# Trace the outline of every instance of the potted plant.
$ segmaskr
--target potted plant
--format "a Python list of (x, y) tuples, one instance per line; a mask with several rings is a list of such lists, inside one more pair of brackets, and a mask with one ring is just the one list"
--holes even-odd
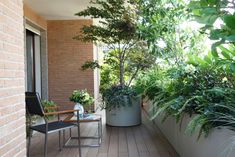
[[(74, 107), (74, 110), (79, 110), (79, 115), (82, 116), (83, 116), (84, 112), (84, 107), (82, 106), (86, 105), (90, 105), (92, 104), (94, 100), (93, 101), (93, 97), (91, 97), (87, 91), (88, 90), (74, 90), (72, 94), (69, 99), (71, 99), (69, 100), (76, 103)], [(75, 113), (73, 114), (77, 116), (77, 112), (73, 112)]]
[[(45, 111), (48, 112), (55, 112), (57, 107), (57, 105), (54, 101), (44, 100), (42, 101), (42, 105)], [(48, 120), (49, 119), (55, 118), (54, 117), (52, 114), (51, 116), (47, 116)]]
[[(106, 110), (106, 124), (114, 126), (131, 126), (141, 124), (141, 109), (140, 111), (141, 103), (141, 96), (138, 95), (132, 86), (132, 82), (140, 71), (145, 69), (155, 62), (155, 57), (147, 52), (146, 47), (147, 44), (141, 40), (137, 30), (137, 5), (133, 2), (121, 0), (117, 1), (110, 1), (97, 0), (91, 3), (95, 5), (93, 5), (75, 15), (95, 18), (99, 18), (99, 25), (94, 25), (84, 26), (81, 30), (81, 34), (73, 38), (86, 42), (92, 42), (101, 44), (105, 47), (104, 56), (104, 61), (103, 65), (100, 65), (96, 62), (89, 61), (82, 67), (94, 69), (96, 67), (101, 69), (101, 85), (103, 100), (103, 104), (102, 108)], [(114, 76), (115, 80), (110, 80), (110, 76)]]

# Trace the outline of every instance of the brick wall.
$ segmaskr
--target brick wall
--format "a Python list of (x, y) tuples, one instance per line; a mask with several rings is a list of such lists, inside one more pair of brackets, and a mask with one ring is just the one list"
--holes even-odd
[(38, 14), (27, 5), (25, 3), (23, 7), (24, 11), (24, 16), (29, 20), (35, 24), (39, 26), (43, 29), (46, 30), (47, 26), (47, 22), (43, 17)]
[(60, 20), (56, 21), (48, 21), (47, 25), (48, 37), (48, 60), (49, 82), (49, 98), (54, 101), (60, 105), (62, 109), (73, 109), (74, 103), (69, 102), (69, 97), (74, 89), (87, 89), (93, 96), (94, 92), (94, 75), (92, 70), (82, 71), (81, 66), (88, 60), (93, 60), (93, 43), (85, 43), (72, 39), (75, 35), (79, 33), (82, 26), (92, 24), (92, 20)]
[(24, 85), (24, 45), (23, 22), (23, 4), (22, 0), (4, 0), (0, 2), (0, 157), (10, 157), (17, 156), (21, 157), (26, 156), (26, 145), (25, 122), (25, 116), (24, 93), (25, 90)]

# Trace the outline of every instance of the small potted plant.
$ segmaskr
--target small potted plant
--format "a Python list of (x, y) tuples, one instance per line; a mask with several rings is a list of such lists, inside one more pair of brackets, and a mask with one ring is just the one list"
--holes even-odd
[[(55, 102), (47, 100), (43, 100), (42, 103), (42, 105), (45, 111), (48, 112), (55, 112), (57, 107), (57, 104)], [(53, 119), (54, 118), (53, 114), (52, 116), (47, 116), (48, 119)]]
[[(84, 113), (84, 107), (82, 106), (86, 105), (90, 105), (92, 104), (94, 100), (87, 91), (88, 90), (74, 90), (72, 94), (69, 99), (71, 99), (69, 100), (76, 103), (74, 107), (74, 110), (79, 110), (79, 115), (81, 115), (81, 117)], [(77, 112), (73, 113), (77, 116)]]

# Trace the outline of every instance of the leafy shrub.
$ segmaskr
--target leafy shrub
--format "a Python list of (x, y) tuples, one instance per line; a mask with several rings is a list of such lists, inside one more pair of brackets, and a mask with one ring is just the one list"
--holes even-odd
[(87, 91), (88, 90), (74, 90), (72, 94), (69, 99), (70, 99), (70, 101), (77, 103), (79, 103), (83, 105), (89, 105), (93, 103), (93, 99), (89, 94)]
[(186, 113), (191, 116), (196, 114), (195, 118), (188, 124), (188, 131), (192, 133), (199, 129), (200, 135), (204, 132), (206, 136), (211, 129), (225, 126), (234, 129), (234, 124), (231, 125), (227, 122), (222, 121), (222, 116), (233, 114), (228, 108), (231, 107), (235, 107), (235, 91), (234, 89), (235, 85), (234, 74), (230, 71), (226, 71), (223, 66), (213, 66), (214, 63), (206, 63), (202, 58), (198, 64), (183, 64), (180, 66), (163, 69), (158, 68), (156, 69), (150, 70), (142, 75), (136, 83), (142, 93), (150, 99), (153, 103), (150, 110), (153, 119), (160, 114), (165, 113), (164, 121), (169, 116), (174, 116), (179, 123)]
[[(46, 112), (53, 112), (56, 110), (52, 108), (54, 107), (57, 107), (57, 104), (55, 102), (47, 100), (43, 100), (42, 103), (43, 108), (46, 109)], [(47, 110), (47, 108), (48, 108), (48, 109)]]
[(131, 105), (132, 105), (132, 99), (139, 95), (137, 94), (136, 89), (126, 86), (124, 86), (124, 87), (120, 85), (115, 85), (110, 88), (106, 89), (103, 93), (103, 104), (102, 108), (104, 109), (111, 110), (117, 108), (119, 108), (123, 106), (126, 106), (126, 104)]

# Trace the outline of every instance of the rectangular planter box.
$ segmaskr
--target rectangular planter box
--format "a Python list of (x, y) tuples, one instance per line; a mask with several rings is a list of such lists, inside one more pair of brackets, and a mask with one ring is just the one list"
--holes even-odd
[[(185, 129), (188, 123), (191, 119), (190, 117), (185, 117), (182, 123), (181, 129), (179, 124), (177, 124), (175, 118), (173, 118), (169, 117), (163, 124), (161, 115), (154, 120), (154, 121), (159, 128), (181, 157), (235, 157), (235, 132), (232, 131), (227, 129), (216, 129), (212, 130), (212, 131), (206, 139), (203, 135), (198, 141), (197, 136), (198, 138), (198, 133), (193, 134), (192, 136), (185, 133)], [(230, 155), (226, 156), (226, 149), (228, 149), (231, 145), (233, 140), (234, 144), (234, 147)]]

